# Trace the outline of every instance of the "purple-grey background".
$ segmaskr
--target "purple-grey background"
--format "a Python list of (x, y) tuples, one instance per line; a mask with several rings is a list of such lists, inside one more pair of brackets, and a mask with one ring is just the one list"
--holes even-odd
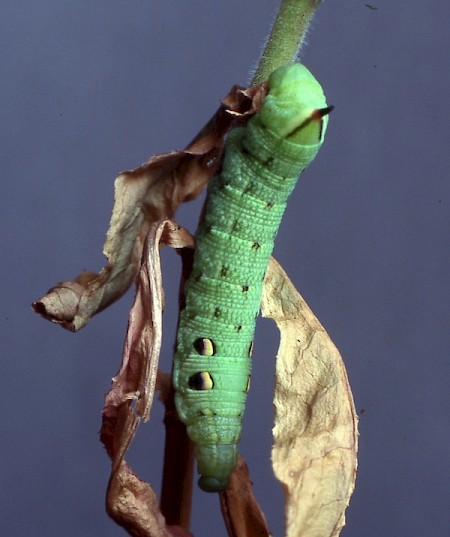
[[(183, 147), (204, 124), (233, 83), (247, 84), (278, 3), (273, 0), (192, 1), (57, 1), (3, 0), (0, 24), (0, 113), (2, 190), (0, 219), (3, 231), (1, 340), (3, 344), (1, 392), (0, 506), (2, 534), (23, 537), (89, 537), (125, 535), (104, 513), (104, 494), (111, 466), (97, 438), (103, 397), (119, 364), (132, 293), (98, 316), (78, 334), (69, 333), (33, 314), (29, 305), (57, 281), (73, 277), (83, 269), (99, 270), (104, 262), (101, 250), (113, 200), (113, 179), (119, 171), (137, 166), (151, 154)], [(446, 535), (450, 533), (449, 500), (450, 389), (449, 270), (450, 253), (449, 96), (450, 3), (443, 0), (398, 2), (372, 0), (376, 10), (366, 7), (364, 0), (336, 0), (322, 3), (302, 57), (324, 86), (329, 102), (335, 105), (324, 147), (292, 196), (274, 252), (342, 352), (361, 417), (359, 471), (343, 537)], [(241, 449), (250, 464), (256, 491), (276, 537), (283, 532), (282, 493), (272, 476), (269, 464), (272, 414), (271, 395), (278, 332), (269, 320), (258, 322), (251, 389)], [(139, 475), (159, 488), (163, 430), (158, 403), (151, 422), (141, 428), (127, 458)], [(172, 251), (163, 254), (166, 300), (164, 366), (169, 369), (174, 331), (179, 260)], [(193, 531), (196, 536), (225, 535), (215, 495), (195, 495)], [(177, 219), (194, 230), (200, 201), (183, 206)]]

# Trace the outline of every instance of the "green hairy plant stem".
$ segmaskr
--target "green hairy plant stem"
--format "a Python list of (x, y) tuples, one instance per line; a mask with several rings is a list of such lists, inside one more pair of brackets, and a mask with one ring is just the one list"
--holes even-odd
[(297, 57), (304, 42), (309, 25), (318, 6), (321, 0), (282, 0), (280, 4), (279, 10), (266, 43), (256, 71), (252, 80), (252, 84), (258, 84), (268, 79), (270, 75), (276, 68), (294, 61)]
[(173, 379), (177, 411), (195, 445), (200, 478), (199, 485), (204, 491), (217, 492), (227, 487), (229, 476), (235, 467), (242, 420), (251, 370), (251, 356), (256, 318), (259, 312), (263, 280), (272, 251), (275, 237), (289, 196), (297, 183), (298, 177), (314, 158), (323, 142), (329, 111), (321, 86), (302, 64), (290, 64), (276, 70), (269, 79), (269, 91), (261, 109), (244, 127), (234, 129), (227, 138), (222, 172), (209, 184), (204, 216), (196, 235), (196, 247), (192, 272), (185, 286), (186, 303), (181, 313), (174, 362)]

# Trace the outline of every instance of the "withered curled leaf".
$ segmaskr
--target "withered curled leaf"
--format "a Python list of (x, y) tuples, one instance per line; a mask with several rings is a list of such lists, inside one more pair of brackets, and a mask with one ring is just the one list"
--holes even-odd
[(148, 420), (156, 386), (168, 397), (167, 375), (158, 373), (158, 363), (161, 344), (162, 325), (163, 295), (159, 248), (167, 244), (174, 248), (194, 248), (194, 241), (192, 235), (172, 221), (165, 220), (153, 225), (148, 233), (142, 258), (142, 262), (137, 280), (135, 299), (129, 315), (128, 329), (125, 341), (121, 367), (118, 373), (113, 379), (112, 386), (106, 396), (102, 419), (101, 439), (112, 461), (112, 469), (107, 496), (107, 506), (109, 514), (132, 535), (153, 537), (166, 536), (174, 533), (186, 536), (190, 534), (181, 528), (167, 528), (151, 486), (138, 478), (124, 460), (126, 452), (135, 435), (141, 419)]
[(262, 302), (262, 315), (274, 319), (280, 331), (281, 339), (277, 357), (274, 403), (275, 408), (274, 443), (272, 451), (272, 464), (276, 476), (283, 486), (285, 493), (286, 537), (337, 537), (345, 523), (345, 511), (354, 488), (357, 463), (357, 418), (345, 368), (339, 353), (328, 335), (295, 288), (279, 264), (272, 259), (266, 274)]
[[(153, 225), (147, 235), (142, 263), (137, 280), (135, 300), (129, 314), (128, 329), (124, 345), (121, 368), (113, 380), (112, 386), (106, 396), (103, 412), (102, 440), (108, 452), (113, 457), (115, 466), (119, 463), (132, 438), (139, 419), (148, 420), (157, 379), (158, 363), (161, 345), (162, 331), (163, 293), (159, 248), (167, 244), (175, 248), (194, 248), (194, 239), (188, 231), (167, 219)], [(132, 402), (134, 411), (129, 407)], [(130, 431), (124, 435), (124, 430)]]
[(128, 534), (134, 537), (193, 537), (188, 531), (178, 526), (171, 527), (166, 525), (164, 518), (159, 510), (158, 499), (156, 495), (149, 484), (142, 481), (134, 474), (126, 463), (122, 462), (117, 471), (112, 474), (108, 488), (107, 501), (107, 510), (111, 517), (126, 530)]
[(194, 199), (203, 189), (220, 168), (224, 137), (230, 128), (247, 120), (260, 107), (265, 89), (264, 84), (244, 90), (235, 85), (211, 119), (185, 149), (153, 156), (145, 163), (134, 170), (123, 172), (116, 178), (113, 210), (103, 249), (109, 263), (98, 273), (84, 272), (71, 281), (66, 281), (55, 286), (33, 304), (34, 310), (46, 318), (72, 331), (77, 331), (88, 323), (91, 317), (121, 297), (130, 286), (139, 268), (145, 238), (152, 224), (166, 218), (172, 218), (181, 203)]

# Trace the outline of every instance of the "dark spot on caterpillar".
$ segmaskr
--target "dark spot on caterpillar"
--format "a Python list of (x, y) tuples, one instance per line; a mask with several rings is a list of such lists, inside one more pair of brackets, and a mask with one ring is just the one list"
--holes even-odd
[(220, 273), (221, 278), (222, 277), (226, 277), (227, 273), (229, 269), (229, 267), (222, 265)]
[(276, 159), (272, 156), (269, 156), (264, 162), (264, 163), (266, 166), (270, 166), (273, 162)]
[(320, 130), (318, 140), (320, 141), (322, 139), (323, 129), (323, 121), (321, 121), (320, 128)]
[(269, 209), (273, 208), (274, 204), (274, 203), (269, 201), (266, 205), (268, 209)]
[(214, 313), (214, 315), (216, 318), (221, 316), (221, 312), (220, 308), (216, 307)]
[(232, 225), (232, 229), (231, 227), (232, 232), (237, 233), (241, 228), (241, 221), (239, 219), (235, 219)]
[(251, 357), (253, 352), (254, 344), (253, 340), (250, 344), (248, 352), (248, 356)]
[(194, 279), (197, 283), (198, 282), (201, 280), (202, 274), (203, 273), (200, 273), (198, 274), (194, 277)]
[(242, 146), (241, 149), (241, 153), (245, 155), (250, 155), (250, 153), (246, 147), (244, 146)]
[(250, 389), (251, 381), (251, 377), (249, 376), (248, 378), (246, 387), (245, 392), (246, 394)]
[(198, 410), (197, 412), (197, 416), (200, 417), (206, 417), (217, 416), (217, 413), (212, 411), (209, 408), (207, 411), (203, 410)]
[(247, 194), (251, 192), (252, 191), (254, 186), (253, 183), (249, 183), (245, 188), (243, 192), (245, 194)]
[(240, 332), (242, 328), (242, 325), (236, 325), (235, 328), (237, 332)]
[(242, 285), (242, 291), (244, 292), (248, 292), (249, 288), (249, 287), (248, 285), (244, 285), (243, 287)]
[(207, 372), (197, 372), (189, 377), (188, 384), (189, 388), (197, 391), (210, 390), (214, 388), (214, 382), (212, 376)]
[(252, 246), (252, 249), (258, 250), (260, 248), (260, 244), (258, 242), (254, 242)]
[(199, 355), (206, 356), (213, 356), (216, 351), (215, 346), (212, 340), (207, 338), (199, 338), (194, 341), (193, 346)]

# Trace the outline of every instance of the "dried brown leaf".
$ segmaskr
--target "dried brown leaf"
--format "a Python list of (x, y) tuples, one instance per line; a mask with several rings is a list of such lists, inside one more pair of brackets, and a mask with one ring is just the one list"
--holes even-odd
[(111, 517), (133, 537), (192, 537), (189, 532), (179, 527), (167, 527), (164, 518), (160, 512), (157, 497), (150, 485), (142, 481), (134, 474), (126, 463), (122, 462), (117, 471), (112, 474), (108, 489), (107, 500), (107, 510)]
[(277, 358), (274, 404), (275, 408), (274, 444), (272, 452), (272, 463), (276, 477), (282, 484), (285, 491), (286, 537), (337, 537), (345, 523), (345, 511), (354, 488), (357, 462), (357, 418), (345, 368), (340, 355), (329, 336), (296, 290), (279, 264), (273, 259), (266, 274), (262, 303), (263, 316), (274, 319), (281, 333), (281, 340)]
[(230, 92), (216, 113), (189, 145), (183, 151), (174, 151), (154, 156), (141, 166), (133, 170), (120, 173), (115, 182), (114, 206), (103, 250), (108, 262), (100, 273), (84, 272), (72, 281), (64, 282), (52, 288), (48, 293), (33, 304), (34, 311), (72, 331), (80, 329), (97, 313), (111, 304), (126, 292), (138, 271), (145, 238), (152, 224), (165, 218), (171, 218), (180, 204), (197, 196), (220, 167), (224, 136), (230, 128), (250, 117), (260, 106), (265, 88), (263, 84), (244, 91), (236, 86)]
[[(137, 282), (135, 299), (129, 314), (128, 329), (124, 346), (121, 368), (113, 380), (112, 386), (105, 399), (101, 437), (108, 452), (114, 459), (115, 465), (119, 463), (133, 436), (140, 418), (148, 420), (156, 383), (162, 332), (163, 293), (159, 251), (159, 246), (170, 245), (175, 248), (194, 248), (194, 240), (191, 234), (172, 221), (165, 220), (157, 224), (153, 225), (147, 236), (143, 259)], [(132, 401), (134, 412), (130, 407)]]
[(270, 537), (271, 535), (266, 520), (262, 511), (253, 494), (252, 485), (247, 465), (242, 457), (239, 457), (237, 465), (230, 478), (230, 483), (228, 488), (220, 494), (220, 502), (222, 513), (227, 529), (228, 537)]
[[(130, 310), (128, 328), (124, 348), (121, 368), (113, 380), (112, 386), (105, 399), (101, 435), (101, 439), (112, 461), (112, 470), (107, 497), (108, 513), (133, 536), (168, 536), (169, 532), (151, 487), (136, 476), (125, 462), (124, 456), (135, 435), (141, 419), (148, 420), (157, 380), (159, 355), (161, 345), (163, 300), (162, 281), (159, 251), (160, 246), (169, 245), (175, 248), (194, 248), (194, 240), (191, 234), (171, 220), (165, 220), (152, 226), (147, 236), (142, 262), (137, 281), (135, 302)], [(161, 374), (158, 383), (167, 398), (167, 375)], [(185, 530), (173, 528), (169, 531), (181, 535), (189, 535)]]

